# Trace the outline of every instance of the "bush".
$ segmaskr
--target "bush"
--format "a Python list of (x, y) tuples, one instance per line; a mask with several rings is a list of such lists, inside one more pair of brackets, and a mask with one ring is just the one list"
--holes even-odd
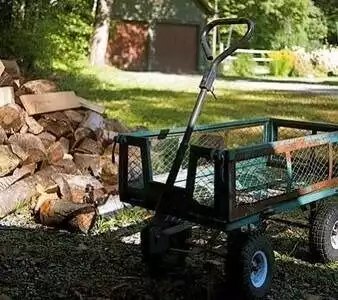
[(319, 72), (326, 73), (330, 72), (333, 73), (338, 73), (338, 49), (333, 47), (331, 48), (325, 48), (316, 50), (311, 53), (311, 58), (312, 62), (315, 67), (315, 69), (319, 71)]
[(292, 76), (299, 77), (306, 77), (312, 75), (314, 75), (314, 67), (311, 60), (311, 55), (307, 53), (302, 49), (303, 50), (298, 50), (296, 53), (296, 58), (294, 68), (292, 72), (291, 73)]
[(278, 51), (273, 51), (269, 56), (272, 60), (269, 65), (270, 69), (270, 74), (274, 76), (287, 76), (291, 75), (291, 74), (294, 69), (296, 62), (297, 57), (295, 53), (289, 50), (282, 50)]
[(237, 59), (233, 61), (233, 69), (236, 74), (240, 76), (245, 77), (250, 76), (254, 74), (254, 70), (256, 66), (256, 64), (251, 54), (239, 54), (237, 57)]
[(77, 1), (73, 0), (63, 1), (27, 1), (25, 8), (24, 15), (20, 12), (21, 2), (13, 0), (12, 13), (13, 17), (8, 20), (8, 25), (0, 27), (0, 34), (1, 38), (0, 49), (0, 57), (17, 59), (22, 69), (26, 71), (36, 71), (36, 69), (47, 69), (51, 67), (55, 61), (61, 61), (68, 64), (71, 64), (86, 55), (88, 51), (88, 43), (91, 31), (91, 23), (90, 6), (85, 0)]

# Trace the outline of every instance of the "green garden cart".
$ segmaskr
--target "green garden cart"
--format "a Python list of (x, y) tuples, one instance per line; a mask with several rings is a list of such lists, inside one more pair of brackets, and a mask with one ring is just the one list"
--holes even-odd
[[(224, 254), (230, 285), (236, 288), (236, 299), (263, 299), (269, 292), (273, 277), (274, 263), (274, 253), (265, 230), (267, 221), (276, 214), (301, 208), (309, 212), (310, 232), (309, 241), (312, 254), (319, 261), (326, 262), (338, 260), (338, 207), (325, 201), (338, 193), (338, 125), (268, 118), (255, 120), (237, 121), (219, 124), (196, 126), (197, 120), (208, 92), (212, 92), (219, 64), (251, 38), (255, 24), (246, 18), (226, 19), (221, 18), (208, 23), (202, 31), (201, 39), (203, 48), (210, 65), (200, 84), (200, 92), (186, 127), (182, 128), (120, 134), (115, 141), (119, 144), (119, 193), (121, 201), (136, 206), (145, 208), (153, 212), (153, 217), (141, 232), (141, 247), (144, 261), (152, 272), (161, 267), (170, 255), (172, 263), (183, 263), (192, 246), (193, 225), (225, 234), (227, 250)], [(208, 33), (216, 26), (230, 25), (243, 24), (247, 26), (246, 35), (214, 59), (207, 39)]]

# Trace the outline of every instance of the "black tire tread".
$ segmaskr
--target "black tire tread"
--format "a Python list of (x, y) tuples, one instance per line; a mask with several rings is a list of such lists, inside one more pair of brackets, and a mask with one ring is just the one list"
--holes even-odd
[[(274, 258), (272, 246), (267, 237), (262, 232), (258, 231), (245, 234), (244, 232), (237, 236), (232, 236), (229, 244), (228, 263), (227, 262), (228, 270), (228, 279), (230, 284), (237, 296), (241, 299), (250, 299), (255, 300), (264, 299), (266, 292), (270, 289), (275, 260)], [(267, 282), (264, 287), (260, 292), (254, 294), (250, 287), (249, 280), (250, 282), (250, 265), (246, 262), (251, 261), (252, 252), (258, 250), (259, 247), (262, 250), (267, 254), (269, 263), (269, 272)]]
[(338, 205), (325, 205), (321, 206), (312, 221), (310, 232), (310, 248), (311, 252), (315, 259), (321, 262), (326, 263), (338, 260), (338, 258), (330, 251), (331, 243), (328, 239), (331, 234), (333, 224), (332, 223), (338, 220)]

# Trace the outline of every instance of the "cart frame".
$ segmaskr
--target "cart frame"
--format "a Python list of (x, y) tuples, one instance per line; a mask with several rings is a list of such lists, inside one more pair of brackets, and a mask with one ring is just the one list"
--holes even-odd
[[(261, 119), (246, 121), (237, 121), (205, 126), (199, 126), (195, 128), (194, 133), (211, 133), (215, 130), (226, 129), (228, 130), (264, 126), (263, 143), (234, 149), (215, 149), (191, 144), (190, 148), (188, 169), (185, 188), (175, 186), (172, 192), (166, 194), (163, 200), (163, 209), (164, 213), (223, 230), (228, 231), (244, 226), (261, 222), (266, 217), (313, 203), (317, 201), (337, 194), (338, 176), (334, 171), (336, 162), (334, 158), (335, 152), (332, 146), (338, 143), (338, 125), (334, 124), (276, 119)], [(290, 154), (294, 151), (314, 148), (322, 145), (327, 146), (328, 159), (327, 178), (296, 189), (291, 188), (284, 193), (274, 197), (269, 197), (252, 205), (251, 204), (234, 207), (233, 203), (236, 192), (236, 176), (235, 163), (259, 157), (280, 154), (286, 156), (286, 169), (288, 173), (288, 180), (292, 181), (292, 168), (294, 163)], [(181, 135), (185, 132), (184, 127), (172, 130), (148, 131), (120, 135), (118, 139), (120, 144), (119, 183), (119, 190), (121, 201), (152, 210), (156, 208), (158, 198), (166, 185), (153, 179), (151, 151), (151, 139), (157, 139), (162, 140), (171, 136)], [(194, 200), (193, 195), (197, 165), (200, 158), (212, 160), (214, 165), (214, 207), (209, 207), (199, 204)], [(130, 159), (130, 147), (135, 147), (139, 149), (141, 155), (140, 160), (142, 167), (142, 187), (134, 187), (130, 184), (128, 179)], [(311, 135), (278, 141), (280, 127), (308, 131)]]

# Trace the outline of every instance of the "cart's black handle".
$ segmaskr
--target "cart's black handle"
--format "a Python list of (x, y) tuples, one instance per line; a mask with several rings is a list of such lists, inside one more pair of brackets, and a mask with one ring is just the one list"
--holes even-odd
[(248, 26), (247, 31), (243, 37), (238, 41), (235, 44), (231, 45), (222, 53), (215, 59), (214, 64), (218, 64), (235, 51), (245, 42), (249, 40), (252, 37), (255, 25), (255, 23), (249, 19), (245, 18), (220, 18), (212, 21), (207, 24), (204, 28), (202, 32), (201, 39), (202, 46), (206, 56), (208, 60), (213, 60), (213, 56), (208, 42), (207, 37), (209, 33), (215, 26), (224, 25), (239, 25), (243, 24)]

